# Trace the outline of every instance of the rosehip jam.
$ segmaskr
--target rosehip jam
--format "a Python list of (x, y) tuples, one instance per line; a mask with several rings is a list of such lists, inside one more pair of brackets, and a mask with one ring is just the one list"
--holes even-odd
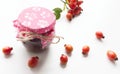
[(45, 8), (41, 7), (29, 7), (31, 8), (24, 9), (20, 14), (16, 20), (14, 20), (14, 23), (13, 21), (15, 27), (17, 28), (18, 32), (16, 38), (17, 36), (17, 39), (21, 41), (26, 45), (32, 47), (30, 46), (34, 47), (38, 47), (42, 49), (43, 49), (49, 46), (50, 42), (51, 43), (53, 38), (54, 38), (55, 33), (54, 26), (55, 28), (56, 19), (55, 15), (52, 13), (53, 12)]

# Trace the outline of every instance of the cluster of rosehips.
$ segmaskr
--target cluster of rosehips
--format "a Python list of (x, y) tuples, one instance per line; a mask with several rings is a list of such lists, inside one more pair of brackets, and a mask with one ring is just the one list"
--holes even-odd
[[(63, 53), (60, 57), (60, 63), (64, 65), (65, 64), (67, 64), (68, 60), (68, 56), (64, 54)], [(64, 45), (65, 49), (65, 50), (67, 54), (71, 54), (73, 50), (73, 46), (70, 44), (66, 44)], [(83, 46), (82, 50), (82, 54), (85, 55), (87, 55), (90, 49), (91, 48), (87, 45), (86, 45), (84, 46)]]
[(81, 12), (82, 11), (84, 10), (79, 6), (84, 2), (80, 0), (68, 0), (68, 4), (69, 8), (67, 14), (66, 13), (66, 17), (68, 20), (72, 20), (73, 17), (78, 16)]
[[(107, 52), (107, 56), (109, 60), (114, 61), (118, 60), (117, 54), (113, 51), (112, 50), (108, 50)], [(100, 39), (105, 38), (105, 37), (101, 31), (97, 31), (95, 34), (97, 39)]]
[[(108, 50), (106, 54), (109, 60), (114, 61), (118, 60), (117, 54), (113, 51), (112, 50)], [(64, 54), (63, 53), (60, 57), (60, 63), (63, 64), (67, 64), (68, 60), (68, 56)], [(82, 48), (82, 54), (84, 55), (88, 55), (89, 51), (90, 51), (90, 47), (88, 45), (84, 45)], [(73, 46), (69, 44), (65, 44), (64, 47), (65, 47), (65, 51), (69, 54), (73, 51)], [(97, 39), (102, 40), (100, 39), (105, 38), (102, 32), (101, 31), (97, 31), (95, 34)]]
[(79, 13), (80, 15), (83, 10), (81, 7), (81, 4), (84, 2), (81, 0), (61, 0), (64, 4), (64, 8), (62, 9), (58, 7), (53, 9), (53, 11), (56, 17), (56, 21), (57, 20), (61, 17), (61, 12), (66, 9), (68, 10), (66, 16), (66, 17), (69, 21), (73, 19), (72, 18), (79, 15)]
[[(39, 61), (39, 57), (37, 56), (32, 56), (28, 61), (28, 65), (31, 69), (32, 68), (36, 67)], [(2, 52), (3, 52), (5, 56), (7, 56), (11, 55), (11, 53), (13, 49), (13, 47), (7, 46), (6, 46), (2, 48)]]
[[(67, 54), (71, 54), (73, 50), (73, 46), (70, 44), (66, 44), (64, 45), (65, 49), (65, 50)], [(65, 64), (68, 62), (68, 56), (64, 54), (63, 53), (60, 57), (60, 63), (64, 65)]]
[[(29, 67), (32, 68), (36, 67), (39, 61), (39, 57), (37, 56), (33, 56), (27, 61), (29, 62), (27, 62)], [(106, 53), (109, 60), (114, 61), (118, 60), (118, 58), (115, 52), (111, 50), (108, 50), (107, 53)], [(3, 46), (2, 51), (4, 54), (5, 55), (9, 56), (10, 55), (12, 50), (13, 50), (13, 47), (7, 46), (5, 47), (4, 48)], [(66, 44), (64, 45), (65, 49), (65, 50), (67, 54), (71, 54), (73, 50), (73, 46), (70, 44)], [(68, 61), (68, 56), (64, 54), (63, 53), (60, 57), (60, 63), (62, 64), (66, 64)], [(86, 45), (82, 47), (82, 54), (84, 55), (88, 55), (89, 51), (90, 51), (90, 47), (87, 45)], [(97, 31), (95, 34), (97, 39), (101, 39), (105, 37), (104, 36), (102, 32), (101, 31)]]

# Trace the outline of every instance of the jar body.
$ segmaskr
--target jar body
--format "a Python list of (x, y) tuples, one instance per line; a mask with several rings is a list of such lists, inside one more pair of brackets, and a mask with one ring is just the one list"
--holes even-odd
[(18, 30), (17, 38), (24, 43), (24, 45), (30, 48), (32, 48), (37, 47), (41, 49), (45, 49), (47, 47), (51, 44), (53, 37), (54, 39), (55, 32), (54, 28), (56, 20), (55, 15), (49, 10), (45, 8), (41, 7), (32, 7), (28, 8), (22, 11), (17, 20), (14, 21), (14, 25)]
[(42, 47), (41, 40), (36, 38), (36, 39), (31, 40), (24, 42), (23, 43), (26, 48), (30, 50), (38, 49), (42, 49)]
[[(39, 37), (37, 38), (37, 37), (34, 38), (26, 41), (22, 41), (25, 47), (27, 47), (28, 49), (32, 49), (33, 51), (34, 49), (42, 49), (43, 50), (43, 49), (46, 49), (52, 43), (52, 41), (55, 35), (55, 31), (53, 30), (51, 32), (47, 32), (43, 34), (40, 34), (40, 37), (42, 35), (43, 36), (43, 38), (40, 38)], [(45, 37), (45, 38), (44, 38)]]

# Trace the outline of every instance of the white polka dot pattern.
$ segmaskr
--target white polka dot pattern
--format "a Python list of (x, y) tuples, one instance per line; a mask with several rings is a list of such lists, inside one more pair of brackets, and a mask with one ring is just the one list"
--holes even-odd
[(55, 17), (53, 13), (50, 13), (52, 12), (47, 9), (38, 7), (32, 7), (27, 9), (26, 9), (22, 12), (18, 18), (18, 21), (21, 22), (22, 25), (26, 27), (28, 27), (32, 29), (36, 29), (45, 28), (54, 23), (52, 22), (55, 22)]

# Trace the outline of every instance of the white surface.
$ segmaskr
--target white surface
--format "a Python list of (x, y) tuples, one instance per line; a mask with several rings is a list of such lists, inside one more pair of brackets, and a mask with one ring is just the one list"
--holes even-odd
[[(82, 4), (83, 12), (82, 14), (74, 19), (70, 22), (67, 21), (65, 17), (66, 12), (63, 12), (61, 18), (57, 21), (56, 26), (56, 35), (63, 36), (65, 40), (61, 40), (60, 43), (56, 44), (51, 44), (48, 51), (47, 49), (46, 51), (40, 53), (36, 53), (28, 51), (26, 49), (22, 44), (22, 43), (16, 40), (15, 35), (16, 37), (16, 32), (12, 22), (14, 20), (18, 17), (19, 14), (24, 8), (32, 6), (42, 6), (47, 8), (51, 10), (56, 7), (63, 7), (63, 4), (59, 1), (61, 0), (0, 0), (0, 49), (5, 46), (8, 45), (13, 47), (14, 49), (11, 56), (6, 58), (3, 54), (4, 53), (0, 52), (0, 74), (120, 74), (120, 60), (116, 61), (115, 64), (109, 61), (106, 55), (106, 50), (110, 49), (115, 51), (118, 56), (119, 59), (120, 55), (120, 33), (119, 35), (120, 29), (120, 0), (84, 0), (84, 3)], [(63, 46), (65, 43), (72, 44), (74, 48), (74, 49), (71, 56), (69, 56), (69, 59), (67, 65), (63, 68), (60, 64), (59, 58), (62, 54), (66, 54)], [(40, 63), (36, 68), (32, 69), (31, 69), (27, 66), (27, 62), (30, 57), (36, 55), (40, 57), (43, 61), (42, 66)], [(88, 56), (87, 57), (83, 57), (81, 53), (81, 49), (83, 45), (89, 45), (90, 47), (90, 52)], [(104, 33), (105, 37), (106, 38), (101, 41), (97, 40), (95, 36), (95, 32), (99, 30)]]

